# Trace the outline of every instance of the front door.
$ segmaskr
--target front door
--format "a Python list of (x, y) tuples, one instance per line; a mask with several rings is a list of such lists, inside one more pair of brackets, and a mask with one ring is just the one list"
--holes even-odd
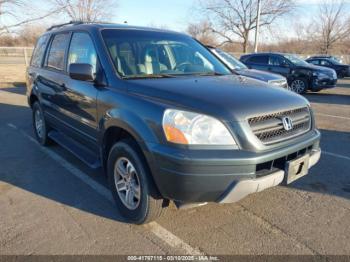
[(63, 95), (64, 97), (63, 102), (60, 106), (69, 122), (69, 126), (73, 129), (73, 134), (76, 138), (77, 134), (82, 141), (88, 146), (92, 144), (92, 149), (96, 145), (97, 139), (98, 122), (97, 121), (97, 105), (96, 101), (98, 90), (93, 82), (76, 80), (69, 77), (69, 65), (75, 63), (91, 64), (96, 75), (97, 60), (98, 62), (97, 55), (93, 42), (88, 33), (82, 32), (73, 33), (68, 51), (67, 62), (67, 70), (68, 74), (66, 77)]
[(282, 57), (280, 56), (274, 55), (270, 55), (269, 60), (269, 70), (270, 72), (282, 75), (286, 77), (290, 74), (290, 65), (288, 61)]

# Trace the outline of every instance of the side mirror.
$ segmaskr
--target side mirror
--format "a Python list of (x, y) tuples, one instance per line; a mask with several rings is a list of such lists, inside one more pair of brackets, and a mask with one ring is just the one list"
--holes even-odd
[(69, 72), (69, 76), (73, 79), (83, 81), (89, 81), (91, 82), (95, 80), (95, 75), (94, 77), (93, 69), (92, 65), (88, 64), (80, 63), (73, 63), (69, 65), (69, 69), (68, 72)]

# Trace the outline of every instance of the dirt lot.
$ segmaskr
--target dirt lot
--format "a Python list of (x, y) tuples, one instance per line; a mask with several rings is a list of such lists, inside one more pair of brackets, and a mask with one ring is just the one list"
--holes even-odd
[(31, 112), (26, 104), (25, 87), (19, 83), (24, 81), (24, 68), (17, 65), (1, 66), (0, 67), (0, 248), (0, 254), (186, 254), (190, 253), (203, 254), (346, 254), (350, 256), (350, 79), (340, 81), (337, 88), (306, 95), (315, 110), (318, 126), (322, 133), (322, 144), (323, 153), (320, 163), (311, 170), (310, 174), (287, 187), (280, 186), (248, 197), (236, 204), (220, 205), (211, 204), (200, 208), (178, 211), (172, 206), (164, 217), (148, 226), (132, 226), (124, 223), (111, 202), (111, 197), (106, 187), (106, 181), (100, 170), (92, 171), (59, 146), (41, 148), (33, 139), (31, 123)]

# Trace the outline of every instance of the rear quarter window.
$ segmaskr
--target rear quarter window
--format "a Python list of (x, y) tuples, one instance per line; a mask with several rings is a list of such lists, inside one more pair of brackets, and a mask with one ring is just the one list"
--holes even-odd
[(258, 64), (268, 64), (269, 58), (268, 56), (253, 56), (249, 58), (248, 61), (248, 62)]
[(32, 56), (31, 62), (31, 66), (36, 67), (41, 67), (43, 58), (46, 48), (49, 39), (49, 35), (43, 35), (45, 36), (41, 36), (38, 40)]

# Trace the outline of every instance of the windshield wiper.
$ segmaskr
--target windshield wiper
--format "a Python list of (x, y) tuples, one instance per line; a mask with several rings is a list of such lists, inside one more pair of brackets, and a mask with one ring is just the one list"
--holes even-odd
[(147, 75), (134, 75), (121, 77), (124, 79), (130, 79), (128, 80), (137, 79), (141, 79), (158, 78), (171, 78), (175, 77), (175, 75), (167, 74), (151, 74)]

